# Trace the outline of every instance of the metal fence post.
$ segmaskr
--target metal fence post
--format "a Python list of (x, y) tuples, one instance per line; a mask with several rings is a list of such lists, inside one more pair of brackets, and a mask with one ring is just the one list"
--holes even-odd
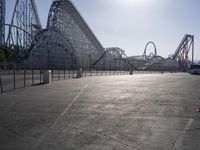
[(16, 87), (16, 72), (14, 67), (13, 74), (13, 79), (14, 87), (13, 87), (15, 91)]
[(124, 75), (125, 73), (125, 59), (124, 61)]
[(26, 63), (25, 61), (24, 72), (24, 89), (26, 86)]
[(69, 80), (71, 76), (71, 70), (70, 72), (71, 68), (69, 66), (68, 76), (69, 74)]
[(66, 79), (66, 68), (64, 68), (64, 79)]
[(92, 76), (92, 75), (91, 62), (91, 55), (89, 53), (89, 66), (90, 76)]
[(60, 68), (58, 71), (58, 80), (60, 80)]
[(104, 76), (106, 73), (105, 74), (106, 71), (106, 66), (105, 61), (105, 57), (103, 57), (103, 66)]
[(72, 74), (73, 74), (72, 78), (74, 78), (74, 57), (72, 52), (71, 54), (71, 62)]
[(86, 77), (87, 75), (87, 68), (85, 66), (84, 71)]
[(115, 65), (115, 69), (114, 74), (116, 73), (116, 57), (114, 61)]
[(72, 78), (74, 78), (75, 73), (74, 66), (74, 62), (73, 64), (73, 70), (71, 71), (73, 71), (72, 75), (73, 73)]
[(41, 81), (42, 79), (41, 80), (42, 76), (41, 78), (42, 72), (40, 67), (40, 84), (43, 82)]
[(103, 65), (101, 68), (101, 77), (103, 74), (103, 67), (102, 69)]
[(54, 81), (54, 72), (53, 68), (51, 72), (52, 74), (52, 81)]
[(109, 75), (111, 75), (111, 61), (110, 64), (109, 69), (110, 67), (109, 71)]
[(1, 93), (3, 93), (3, 88), (1, 76), (0, 74), (0, 81)]
[(32, 67), (32, 85), (34, 85), (34, 71)]
[(119, 71), (120, 69), (119, 64), (120, 60), (115, 64), (117, 64), (117, 68), (116, 66), (117, 71), (117, 75), (119, 75)]

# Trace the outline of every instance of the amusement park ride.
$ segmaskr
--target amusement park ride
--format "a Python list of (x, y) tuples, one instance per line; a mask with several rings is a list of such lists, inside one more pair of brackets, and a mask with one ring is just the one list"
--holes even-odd
[[(185, 35), (174, 53), (165, 58), (157, 55), (156, 45), (151, 41), (146, 44), (143, 55), (137, 56), (127, 57), (123, 49), (115, 47), (104, 49), (80, 14), (71, 1), (67, 0), (54, 0), (49, 11), (47, 27), (43, 30), (42, 27), (35, 2), (35, 0), (16, 0), (16, 1), (12, 17), (10, 24), (5, 22), (6, 10), (6, 0), (0, 0), (0, 47), (7, 47), (13, 50), (17, 50), (19, 53), (19, 57), (22, 61), (25, 60), (30, 64), (35, 64), (35, 69), (39, 65), (48, 63), (47, 67), (54, 68), (54, 62), (59, 63), (63, 66), (67, 65), (72, 59), (72, 57), (77, 60), (75, 62), (83, 67), (95, 67), (103, 65), (105, 69), (107, 65), (113, 66), (125, 64), (123, 66), (131, 66), (135, 69), (142, 70), (181, 70), (186, 71), (189, 64), (194, 63), (194, 36), (187, 34)], [(155, 52), (147, 56), (147, 49), (150, 44), (154, 45)], [(189, 60), (189, 52), (192, 52), (192, 58)], [(116, 63), (116, 61), (120, 62), (124, 63)], [(43, 59), (37, 59), (41, 57)]]

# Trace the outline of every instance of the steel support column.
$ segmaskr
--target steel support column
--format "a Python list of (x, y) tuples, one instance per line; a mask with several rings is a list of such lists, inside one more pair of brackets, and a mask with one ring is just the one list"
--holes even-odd
[(5, 0), (0, 0), (0, 45), (4, 45), (5, 43), (5, 18), (6, 8), (6, 4)]

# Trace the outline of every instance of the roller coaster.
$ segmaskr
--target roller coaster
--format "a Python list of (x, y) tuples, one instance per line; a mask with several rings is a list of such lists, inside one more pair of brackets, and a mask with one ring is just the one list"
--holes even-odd
[[(125, 51), (118, 47), (104, 48), (74, 5), (70, 0), (54, 0), (50, 8), (48, 16), (47, 25), (45, 29), (42, 29), (40, 20), (35, 1), (33, 0), (16, 0), (16, 1), (11, 21), (11, 23), (5, 23), (6, 7), (6, 0), (0, 0), (0, 47), (7, 47), (13, 50), (18, 50), (18, 60), (25, 61), (32, 68), (40, 68), (49, 69), (60, 68), (58, 69), (67, 68), (72, 68), (73, 65), (77, 68), (99, 69), (106, 70), (108, 67), (114, 70), (122, 69), (127, 70), (133, 69), (138, 70), (154, 70), (187, 71), (188, 65), (194, 62), (194, 35), (186, 34), (181, 41), (174, 53), (167, 58), (163, 58), (157, 54), (157, 49), (155, 44), (152, 40), (146, 44), (143, 55), (128, 57), (125, 53)], [(147, 49), (150, 44), (152, 44), (154, 48), (154, 53), (147, 54)], [(192, 52), (192, 59), (189, 58), (189, 52)]]

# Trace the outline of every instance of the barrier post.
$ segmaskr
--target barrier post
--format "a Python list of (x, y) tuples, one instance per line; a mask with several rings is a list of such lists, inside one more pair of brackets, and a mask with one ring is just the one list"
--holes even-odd
[(1, 93), (3, 93), (3, 88), (1, 76), (0, 74), (0, 81)]

